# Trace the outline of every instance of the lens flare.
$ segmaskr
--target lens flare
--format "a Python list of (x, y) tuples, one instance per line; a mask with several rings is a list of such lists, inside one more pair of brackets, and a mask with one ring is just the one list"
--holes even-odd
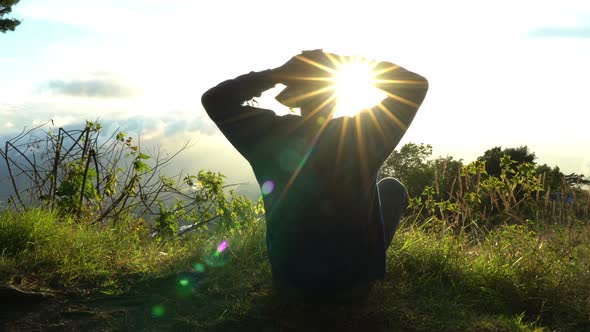
[(228, 246), (228, 242), (225, 240), (221, 242), (217, 247), (217, 252), (220, 253), (221, 253), (226, 250)]
[(339, 64), (338, 69), (333, 78), (334, 82), (333, 88), (337, 101), (336, 110), (333, 117), (346, 116), (352, 116), (361, 111), (376, 105), (388, 96), (384, 92), (376, 88), (375, 83), (375, 78), (376, 74), (373, 70), (375, 65), (366, 60), (353, 58)]
[(194, 294), (197, 290), (199, 286), (202, 275), (198, 273), (191, 271), (180, 272), (177, 276), (176, 281), (176, 292), (177, 296), (182, 297), (189, 297)]
[(162, 317), (164, 315), (165, 311), (164, 307), (161, 305), (156, 305), (152, 307), (151, 312), (152, 316), (156, 318)]
[(229, 245), (228, 241), (224, 240), (212, 248), (206, 249), (205, 248), (206, 252), (203, 256), (203, 261), (207, 266), (214, 267), (219, 267), (225, 265), (229, 262), (231, 256), (228, 251)]
[(199, 273), (204, 273), (205, 271), (205, 265), (201, 263), (196, 263), (195, 265), (194, 263), (194, 267), (193, 265), (195, 271)]
[(275, 185), (274, 181), (270, 180), (266, 180), (261, 187), (261, 190), (263, 195), (267, 195), (273, 192), (275, 187)]

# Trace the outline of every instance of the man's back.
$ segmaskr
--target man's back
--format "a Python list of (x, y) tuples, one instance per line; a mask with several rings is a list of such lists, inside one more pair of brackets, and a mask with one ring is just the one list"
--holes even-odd
[(263, 192), (267, 223), (267, 244), (275, 281), (280, 286), (297, 289), (336, 290), (367, 283), (384, 273), (383, 261), (384, 251), (383, 236), (374, 195), (378, 162), (366, 154), (367, 149), (359, 143), (359, 135), (353, 118), (338, 118), (325, 123), (306, 121), (297, 116), (278, 117), (271, 131), (263, 134), (253, 151), (246, 156), (252, 167)]

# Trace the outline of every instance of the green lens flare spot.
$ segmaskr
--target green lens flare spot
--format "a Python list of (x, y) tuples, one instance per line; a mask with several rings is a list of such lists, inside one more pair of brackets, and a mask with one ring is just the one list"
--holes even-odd
[(154, 317), (158, 318), (163, 316), (165, 312), (164, 307), (161, 305), (155, 305), (157, 306), (153, 306), (151, 312), (153, 317)]
[(201, 263), (196, 263), (194, 266), (194, 270), (197, 272), (202, 273), (205, 271), (205, 265)]
[(189, 285), (189, 280), (185, 278), (181, 279), (180, 278), (179, 283), (180, 285), (185, 287)]

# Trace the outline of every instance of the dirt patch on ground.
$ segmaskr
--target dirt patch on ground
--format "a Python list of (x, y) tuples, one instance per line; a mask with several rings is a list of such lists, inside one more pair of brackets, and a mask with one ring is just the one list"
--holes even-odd
[(59, 296), (34, 303), (14, 305), (13, 306), (5, 305), (0, 316), (0, 330), (7, 331), (101, 331), (126, 330), (130, 327), (127, 319), (130, 308), (120, 307), (115, 306), (111, 307), (99, 307), (87, 304), (82, 299), (75, 299)]

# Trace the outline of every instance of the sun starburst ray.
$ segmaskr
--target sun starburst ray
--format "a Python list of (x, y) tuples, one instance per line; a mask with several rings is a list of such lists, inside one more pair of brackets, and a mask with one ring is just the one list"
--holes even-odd
[(333, 89), (333, 87), (331, 86), (326, 86), (321, 88), (301, 94), (292, 97), (287, 99), (284, 103), (291, 103), (296, 102), (307, 99), (308, 98), (313, 97), (318, 95), (329, 91)]
[(392, 99), (396, 100), (402, 103), (412, 107), (416, 108), (420, 107), (418, 106), (420, 105), (410, 100), (397, 95), (389, 92), (385, 92), (388, 97)]
[(310, 59), (302, 55), (300, 55), (296, 57), (296, 58), (304, 62), (323, 70), (331, 74), (336, 74), (337, 72), (337, 70), (335, 69)]
[(377, 106), (380, 110), (384, 112), (384, 114), (388, 117), (397, 125), (404, 130), (408, 130), (407, 129), (408, 126), (405, 124), (395, 115), (384, 105), (381, 103), (380, 102)]
[[(311, 153), (313, 148), (316, 144), (322, 133), (328, 125), (329, 121), (323, 121), (320, 125), (314, 137), (310, 141), (306, 149), (306, 153), (302, 160), (291, 175), (289, 179), (286, 183), (283, 189), (278, 198), (278, 203), (281, 200), (292, 185), (305, 165), (309, 156)], [(331, 111), (333, 114), (334, 110)]]
[(400, 68), (400, 66), (396, 65), (392, 65), (378, 70), (374, 70), (374, 72), (375, 76), (379, 76), (389, 72), (394, 71)]
[[(335, 100), (335, 96), (332, 95), (323, 101), (310, 112), (305, 116), (303, 117), (303, 121), (298, 125), (301, 125), (306, 122), (312, 119), (314, 119), (317, 114), (322, 111), (323, 108), (327, 106)], [(328, 118), (332, 116), (335, 110), (333, 108), (332, 110), (328, 116)]]
[(325, 53), (329, 60), (331, 61), (334, 68), (337, 68), (343, 64), (345, 60), (345, 57), (338, 55), (338, 59), (336, 58), (334, 54), (329, 53)]
[(385, 139), (385, 133), (381, 125), (373, 112), (368, 112), (368, 114), (370, 117), (373, 124), (383, 139)]
[(355, 127), (356, 131), (357, 145), (356, 147), (361, 168), (361, 177), (362, 183), (367, 183), (368, 170), (367, 157), (366, 149), (364, 139), (363, 130), (361, 124), (361, 117), (359, 116), (354, 117), (356, 126)]
[(336, 165), (340, 165), (340, 163), (344, 146), (344, 142), (346, 135), (349, 118), (348, 117), (344, 117), (342, 121), (343, 121), (342, 126), (340, 130), (337, 147), (336, 161)]
[(414, 80), (401, 80), (381, 79), (376, 79), (375, 78), (374, 83), (379, 84), (389, 84), (408, 85), (424, 85), (424, 81)]

